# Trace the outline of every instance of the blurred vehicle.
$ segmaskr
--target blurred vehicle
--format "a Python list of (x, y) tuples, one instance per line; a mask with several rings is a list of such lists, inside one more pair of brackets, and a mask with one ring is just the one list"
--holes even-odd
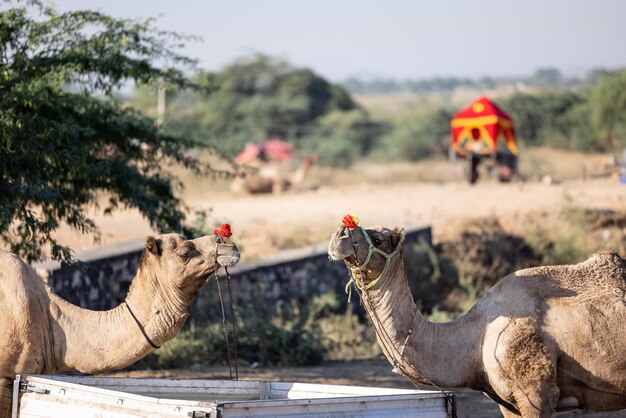
[[(478, 99), (454, 115), (451, 121), (452, 139), (451, 148), (455, 155), (465, 159), (467, 163), (466, 176), (471, 185), (479, 179), (478, 166), (482, 159), (490, 160), (490, 166), (496, 173), (500, 181), (505, 182), (511, 181), (518, 170), (518, 151), (513, 122), (510, 116), (497, 106), (488, 98), (483, 96)], [(503, 140), (499, 141), (502, 136)]]

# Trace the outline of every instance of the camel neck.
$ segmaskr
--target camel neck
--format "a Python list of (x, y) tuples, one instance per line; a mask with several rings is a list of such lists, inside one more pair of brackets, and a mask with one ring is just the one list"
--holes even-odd
[(302, 184), (306, 178), (311, 167), (311, 163), (308, 161), (302, 161), (296, 170), (292, 173), (290, 181), (292, 185), (297, 186)]
[(375, 327), (378, 341), (388, 359), (400, 373), (404, 374), (413, 381), (440, 386), (451, 387), (468, 385), (475, 375), (473, 367), (475, 363), (474, 347), (481, 345), (475, 343), (473, 334), (469, 330), (471, 321), (466, 317), (447, 323), (433, 323), (428, 321), (417, 309), (408, 285), (402, 251), (391, 262), (388, 272), (377, 285), (362, 293), (361, 299)]
[[(125, 302), (119, 306), (107, 311), (91, 311), (71, 304), (55, 295), (51, 295), (51, 313), (52, 317), (54, 357), (57, 361), (57, 370), (77, 370), (88, 373), (96, 373), (104, 370), (119, 369), (134, 363), (177, 334), (188, 315), (188, 305), (182, 308), (179, 303), (166, 298), (155, 284), (152, 279), (143, 275), (140, 267), (137, 275), (134, 279)], [(132, 315), (130, 312), (126, 304), (132, 307)]]

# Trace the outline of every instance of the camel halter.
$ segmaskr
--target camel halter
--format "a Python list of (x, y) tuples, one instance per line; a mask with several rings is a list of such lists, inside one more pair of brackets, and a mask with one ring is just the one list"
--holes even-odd
[[(377, 284), (387, 271), (391, 260), (397, 253), (401, 246), (399, 245), (392, 253), (387, 253), (374, 246), (367, 232), (364, 228), (357, 226), (364, 236), (368, 244), (368, 253), (364, 262), (356, 267), (348, 266), (352, 274), (350, 280), (346, 285), (345, 289), (350, 301), (351, 295), (351, 285), (354, 284), (360, 291), (368, 290)], [(371, 260), (371, 258), (374, 253), (378, 253), (385, 258), (385, 263), (382, 271), (378, 277), (366, 284), (360, 283), (354, 279), (356, 272), (363, 273), (365, 268)], [(355, 248), (356, 244), (352, 236), (352, 231), (348, 226), (349, 234)], [(355, 249), (355, 256), (356, 254), (356, 247)]]
[(217, 275), (220, 266), (217, 260), (219, 246), (223, 241), (223, 237), (230, 237), (232, 234), (229, 224), (223, 224), (219, 229), (215, 229), (214, 233), (215, 237), (216, 245), (214, 256), (214, 263), (216, 267), (214, 273), (216, 281), (218, 292), (222, 316), (222, 324), (228, 358), (229, 370), (231, 380), (239, 380), (238, 369), (238, 337), (236, 327), (236, 312), (233, 300), (233, 296), (231, 284), (231, 276), (226, 266), (224, 266), (227, 282), (231, 313), (231, 321), (234, 344), (234, 364), (235, 374), (233, 379), (233, 370), (231, 353), (228, 333), (226, 325), (226, 317), (219, 276)]

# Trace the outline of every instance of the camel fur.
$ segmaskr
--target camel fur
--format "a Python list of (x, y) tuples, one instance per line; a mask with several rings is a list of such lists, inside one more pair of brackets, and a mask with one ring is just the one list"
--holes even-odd
[(177, 234), (166, 234), (155, 237), (148, 237), (145, 250), (125, 301), (116, 308), (106, 311), (92, 311), (78, 307), (60, 298), (32, 269), (14, 254), (0, 251), (0, 393), (0, 418), (10, 416), (12, 382), (16, 374), (46, 374), (58, 371), (76, 370), (87, 373), (95, 373), (127, 367), (153, 351), (178, 333), (190, 313), (190, 306), (201, 287), (205, 285), (219, 266), (234, 266), (239, 260), (239, 251), (231, 239), (215, 236), (205, 236), (190, 241)]
[[(555, 411), (582, 409), (601, 411), (626, 409), (626, 261), (614, 253), (602, 252), (577, 265), (537, 267), (518, 271), (503, 278), (486, 293), (465, 316), (447, 323), (432, 323), (426, 320), (417, 309), (410, 291), (401, 248), (392, 258), (385, 274), (368, 289), (364, 288), (382, 273), (385, 261), (381, 255), (374, 253), (370, 262), (359, 271), (358, 265), (366, 259), (368, 248), (362, 229), (349, 230), (342, 226), (332, 237), (328, 247), (331, 259), (345, 261), (355, 281), (361, 284), (361, 300), (375, 327), (378, 341), (387, 357), (397, 370), (415, 382), (446, 387), (466, 387), (481, 391), (499, 404), (504, 417), (545, 418), (554, 416)], [(377, 227), (365, 230), (376, 247), (390, 254), (400, 246), (404, 235), (404, 230)]]
[(279, 194), (300, 187), (304, 182), (314, 164), (318, 159), (318, 155), (314, 154), (310, 156), (303, 158), (295, 171), (288, 173), (283, 173), (281, 169), (275, 165), (271, 164), (262, 166), (254, 172), (249, 174), (244, 177), (236, 177), (230, 185), (231, 192), (236, 195), (251, 194), (268, 194), (266, 193)]

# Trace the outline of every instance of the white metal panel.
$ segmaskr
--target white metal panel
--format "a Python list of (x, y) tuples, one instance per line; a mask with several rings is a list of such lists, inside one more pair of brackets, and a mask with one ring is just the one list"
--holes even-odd
[(265, 384), (268, 382), (194, 379), (171, 379), (149, 378), (117, 378), (53, 375), (45, 377), (54, 380), (135, 394), (160, 398), (213, 401), (242, 400), (259, 400), (262, 392), (261, 384)]
[(270, 399), (294, 399), (319, 398), (374, 395), (372, 396), (389, 395), (429, 393), (440, 394), (442, 392), (420, 391), (405, 389), (370, 387), (335, 385), (296, 383), (277, 382), (271, 382), (271, 388)]
[(386, 395), (378, 397), (353, 397), (317, 399), (253, 401), (228, 403), (217, 405), (218, 415), (224, 418), (264, 417), (324, 417), (333, 418), (340, 417), (351, 418), (362, 417), (381, 418), (385, 417), (406, 418), (410, 417), (419, 418), (451, 418), (447, 411), (445, 397), (432, 398), (432, 397), (419, 398), (409, 395)]
[[(93, 417), (97, 418), (156, 417), (170, 418), (181, 417), (187, 417), (189, 412), (196, 411), (214, 412), (215, 404), (207, 402), (173, 400), (154, 398), (121, 392), (38, 377), (26, 376), (29, 391), (20, 395), (18, 417), (22, 418), (39, 417), (64, 417), (79, 416), (83, 418)], [(41, 391), (46, 393), (31, 392), (32, 390)]]
[[(149, 417), (182, 417), (193, 411), (204, 411), (225, 418), (250, 417), (295, 417), (302, 416), (325, 417), (392, 417), (447, 418), (453, 415), (447, 412), (447, 394), (440, 392), (334, 385), (274, 382), (166, 379), (141, 379), (64, 376), (25, 376), (31, 389), (46, 390), (48, 394), (32, 393), (22, 393), (18, 417), (69, 417), (73, 416), (107, 418), (115, 418), (136, 416)], [(163, 399), (167, 396), (182, 399), (192, 397), (205, 401)]]

